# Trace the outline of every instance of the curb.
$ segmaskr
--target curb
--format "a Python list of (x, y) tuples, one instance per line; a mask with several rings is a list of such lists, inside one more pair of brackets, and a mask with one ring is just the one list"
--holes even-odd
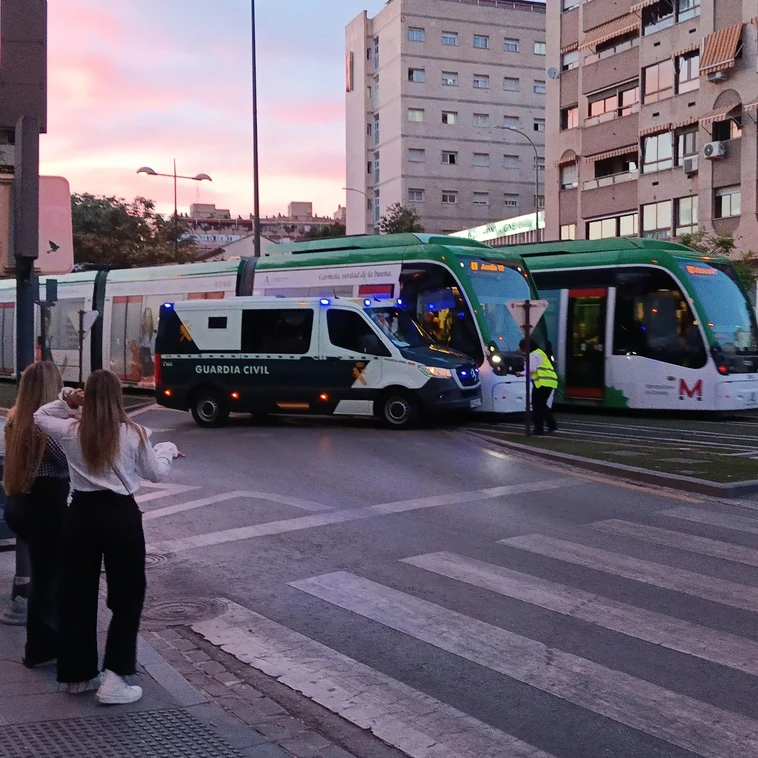
[(526, 456), (559, 463), (594, 472), (632, 480), (637, 483), (642, 483), (692, 493), (732, 499), (747, 495), (758, 493), (758, 480), (750, 480), (739, 482), (722, 484), (701, 479), (673, 474), (665, 474), (622, 464), (617, 464), (533, 447), (514, 442), (503, 441), (474, 431), (461, 431), (465, 436)]

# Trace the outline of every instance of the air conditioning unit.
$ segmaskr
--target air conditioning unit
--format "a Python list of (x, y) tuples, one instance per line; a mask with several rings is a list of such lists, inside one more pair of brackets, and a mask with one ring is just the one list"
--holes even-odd
[(691, 156), (693, 157), (684, 158), (683, 163), (683, 172), (688, 175), (692, 175), (698, 172), (698, 156)]
[(722, 158), (726, 156), (726, 143), (719, 141), (708, 143), (703, 147), (703, 155), (705, 158), (710, 160)]
[(728, 77), (726, 71), (714, 71), (707, 74), (706, 77), (707, 81), (714, 83), (719, 83), (727, 80)]

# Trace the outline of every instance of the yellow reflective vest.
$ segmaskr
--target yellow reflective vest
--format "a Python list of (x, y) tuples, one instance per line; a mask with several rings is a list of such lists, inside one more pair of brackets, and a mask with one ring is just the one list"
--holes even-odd
[(555, 390), (558, 386), (558, 377), (547, 354), (541, 349), (533, 350), (533, 354), (540, 356), (542, 361), (536, 370), (531, 374), (535, 388), (548, 387)]

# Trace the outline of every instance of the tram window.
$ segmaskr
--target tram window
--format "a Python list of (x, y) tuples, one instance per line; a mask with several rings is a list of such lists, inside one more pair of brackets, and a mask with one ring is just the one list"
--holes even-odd
[(638, 355), (671, 364), (692, 368), (700, 368), (705, 365), (707, 357), (697, 320), (686, 299), (673, 280), (665, 271), (652, 270), (633, 278), (635, 282), (619, 283), (616, 300), (614, 324), (614, 355)]
[(391, 354), (365, 319), (356, 312), (338, 309), (330, 309), (327, 314), (327, 324), (330, 342), (335, 346), (355, 353), (385, 357), (390, 357)]
[(310, 348), (313, 324), (313, 311), (304, 309), (278, 309), (274, 310), (243, 310), (242, 323), (242, 353), (279, 354), (306, 354)]

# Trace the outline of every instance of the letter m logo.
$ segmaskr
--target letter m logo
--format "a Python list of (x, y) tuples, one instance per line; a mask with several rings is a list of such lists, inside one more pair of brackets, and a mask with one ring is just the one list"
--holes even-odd
[(684, 379), (680, 379), (679, 388), (679, 399), (682, 400), (686, 397), (691, 398), (697, 398), (698, 401), (702, 401), (703, 397), (703, 380), (699, 379), (691, 389)]

